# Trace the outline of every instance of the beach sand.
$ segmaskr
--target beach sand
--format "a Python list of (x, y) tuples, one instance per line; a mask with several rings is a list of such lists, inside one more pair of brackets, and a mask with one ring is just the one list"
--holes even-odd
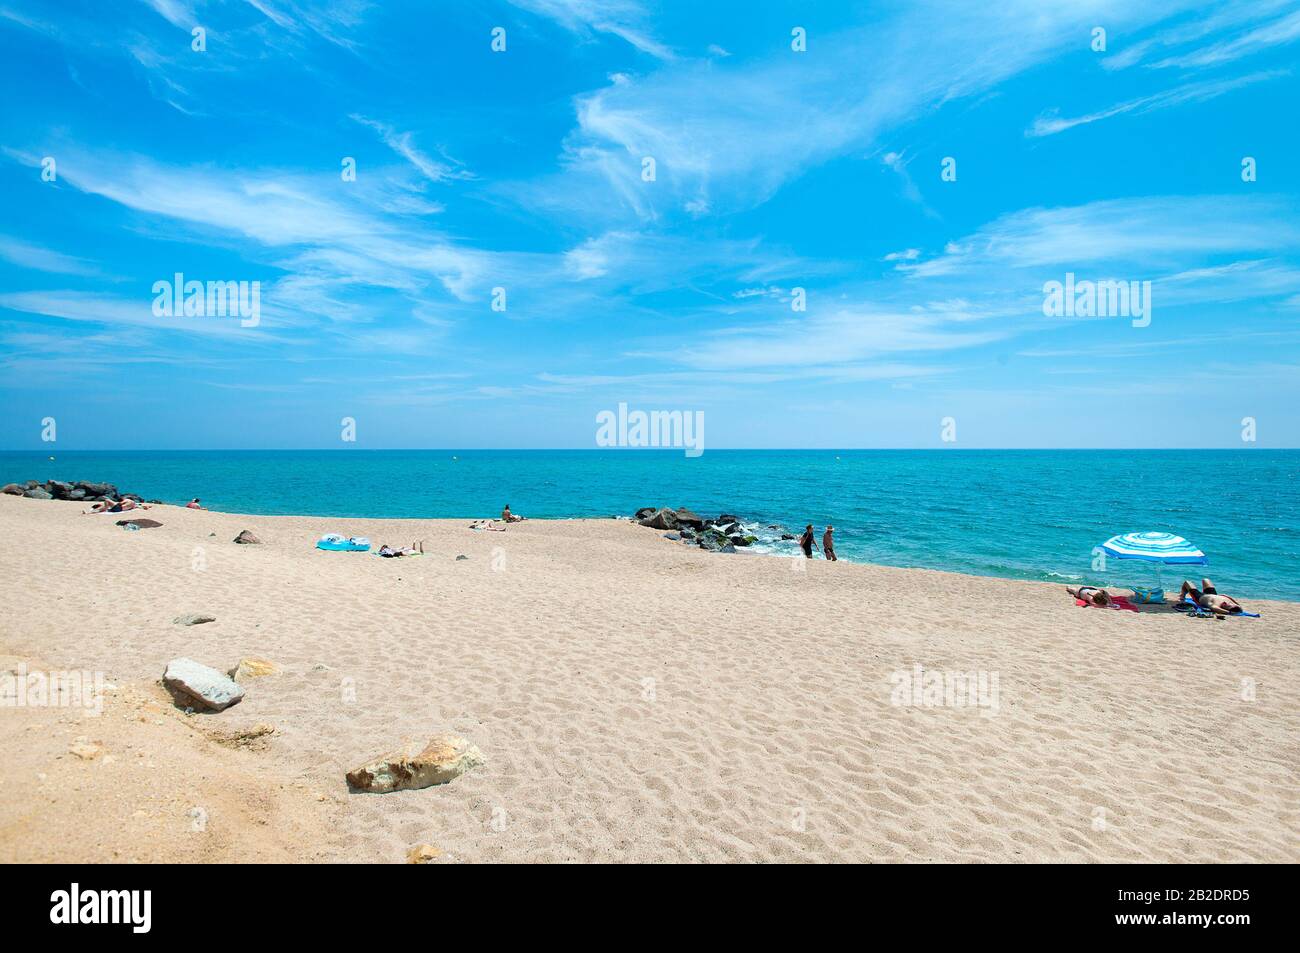
[[(242, 516), (156, 506), (146, 513), (163, 527), (128, 533), (110, 516), (81, 516), (81, 505), (0, 496), (0, 670), (99, 670), (109, 682), (99, 716), (63, 707), (0, 707), (0, 861), (401, 861), (415, 844), (441, 849), (440, 862), (520, 861), (1300, 861), (1300, 603), (1251, 602), (1263, 619), (1189, 620), (1171, 612), (1134, 613), (1076, 608), (1062, 586), (769, 556), (705, 554), (623, 520), (529, 521), (499, 533), (470, 531), (470, 519), (425, 521)], [(349, 793), (343, 774), (405, 739), (444, 731), (460, 733), (482, 751), (487, 763), (444, 786), (386, 794)], [(221, 714), (185, 715), (158, 684), (167, 661), (180, 655), (226, 670), (248, 655), (273, 660), (280, 673), (246, 681), (246, 699)], [(894, 674), (983, 672), (984, 704), (901, 704)], [(326, 531), (403, 545), (423, 538), (428, 555), (408, 560), (314, 550), (313, 542)], [(216, 622), (186, 627), (172, 622), (184, 613), (210, 613)], [(231, 543), (243, 528), (262, 538), (260, 546)]]

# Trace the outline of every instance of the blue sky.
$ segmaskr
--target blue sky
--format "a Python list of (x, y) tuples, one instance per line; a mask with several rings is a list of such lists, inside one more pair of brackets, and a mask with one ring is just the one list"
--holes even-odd
[[(7, 92), (0, 151), (0, 448), (40, 448), (43, 417), (55, 417), (60, 449), (340, 447), (341, 418), (355, 418), (358, 447), (594, 447), (596, 413), (619, 406), (704, 412), (708, 447), (939, 447), (945, 417), (952, 417), (959, 447), (1241, 447), (1242, 418), (1257, 420), (1258, 447), (1300, 446), (1300, 232), (1298, 78), (1300, 3), (708, 3), (569, 0), (308, 3), (304, 0), (125, 0), (121, 3), (0, 1), (0, 72)], [(1043, 284), (1076, 278), (1151, 282), (1151, 321), (1043, 315)], [(182, 272), (188, 280), (260, 281), (260, 324), (220, 316), (156, 317), (152, 285)], [(1257, 180), (1242, 181), (1242, 158), (1256, 160)], [(505, 29), (506, 51), (491, 50), (493, 28)], [(956, 181), (941, 179), (944, 158), (956, 159)], [(806, 51), (791, 49), (793, 28), (806, 31)], [(492, 310), (493, 288), (505, 288), (506, 310)], [(355, 182), (340, 174), (345, 156), (356, 160)], [(655, 159), (655, 181), (643, 181), (643, 158)], [(205, 30), (206, 50), (192, 50), (194, 27)]]

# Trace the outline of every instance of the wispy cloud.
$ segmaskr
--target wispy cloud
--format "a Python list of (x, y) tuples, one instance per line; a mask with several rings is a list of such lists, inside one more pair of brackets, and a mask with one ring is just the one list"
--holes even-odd
[(1061, 117), (1054, 111), (1041, 115), (1025, 132), (1026, 136), (1035, 137), (1054, 135), (1072, 128), (1127, 113), (1144, 114), (1165, 108), (1208, 101), (1235, 90), (1258, 83), (1291, 75), (1289, 71), (1274, 70), (1258, 72), (1235, 78), (1188, 83), (1159, 93), (1120, 103), (1099, 111), (1073, 118)]
[(640, 51), (661, 59), (670, 60), (675, 56), (670, 48), (654, 38), (647, 26), (649, 17), (645, 8), (634, 0), (508, 0), (515, 6), (554, 20), (566, 29), (578, 34), (605, 33), (619, 37)]
[(397, 154), (407, 160), (424, 176), (431, 181), (436, 182), (458, 179), (471, 179), (474, 175), (464, 170), (461, 164), (444, 156), (444, 161), (436, 160), (414, 146), (412, 133), (408, 131), (399, 132), (391, 125), (353, 113), (349, 118), (378, 132), (383, 142)]

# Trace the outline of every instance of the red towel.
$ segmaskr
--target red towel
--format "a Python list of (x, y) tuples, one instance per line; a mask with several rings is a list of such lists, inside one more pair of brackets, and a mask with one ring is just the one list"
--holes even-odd
[(1076, 606), (1085, 607), (1112, 608), (1112, 609), (1136, 612), (1141, 611), (1125, 597), (1119, 596), (1112, 596), (1112, 605), (1103, 607), (1094, 605), (1093, 603), (1083, 600), (1076, 599)]

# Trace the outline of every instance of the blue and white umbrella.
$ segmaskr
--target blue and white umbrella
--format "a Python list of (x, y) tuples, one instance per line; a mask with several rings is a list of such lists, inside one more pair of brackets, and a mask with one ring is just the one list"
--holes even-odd
[(1183, 537), (1161, 532), (1142, 532), (1117, 535), (1102, 544), (1102, 550), (1111, 556), (1121, 559), (1135, 559), (1166, 565), (1180, 564), (1185, 565), (1206, 565), (1208, 561), (1204, 553)]

